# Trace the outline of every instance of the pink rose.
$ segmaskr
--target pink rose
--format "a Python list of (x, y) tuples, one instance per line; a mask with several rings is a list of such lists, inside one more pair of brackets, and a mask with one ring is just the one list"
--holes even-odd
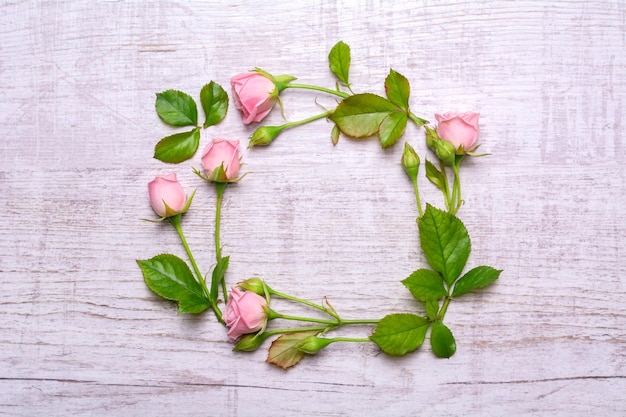
[(228, 182), (236, 179), (240, 169), (239, 140), (215, 139), (207, 145), (203, 152), (201, 160), (202, 165), (209, 179), (216, 182)]
[(232, 91), (236, 106), (243, 114), (243, 122), (247, 124), (260, 121), (267, 116), (277, 101), (277, 96), (276, 87), (273, 81), (264, 75), (257, 72), (247, 72), (238, 74), (231, 78), (231, 83)]
[(437, 130), (439, 137), (445, 141), (450, 143), (458, 150), (471, 151), (475, 146), (479, 133), (478, 122), (479, 114), (472, 112), (461, 113), (449, 112), (442, 115), (436, 114), (435, 117), (438, 123)]
[(232, 288), (226, 308), (225, 318), (226, 324), (229, 329), (227, 335), (233, 339), (237, 339), (242, 335), (256, 332), (262, 329), (265, 325), (267, 321), (267, 303), (266, 299), (251, 291), (244, 291), (238, 288)]
[(148, 184), (148, 188), (150, 203), (155, 213), (161, 217), (171, 217), (184, 211), (187, 200), (184, 190), (178, 181), (175, 173), (164, 175), (159, 175), (152, 181)]

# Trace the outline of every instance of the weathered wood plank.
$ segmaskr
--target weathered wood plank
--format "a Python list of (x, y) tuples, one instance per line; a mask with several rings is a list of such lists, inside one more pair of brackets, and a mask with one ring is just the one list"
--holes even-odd
[[(626, 414), (625, 281), (626, 192), (624, 107), (626, 96), (626, 9), (621, 1), (561, 1), (393, 2), (377, 0), (358, 3), (322, 0), (313, 2), (166, 2), (162, 3), (65, 1), (3, 3), (0, 9), (0, 210), (3, 214), (0, 255), (0, 415), (22, 416), (41, 415), (399, 415), (622, 415)], [(170, 227), (138, 220), (151, 215), (145, 185), (157, 173), (175, 171), (188, 190), (199, 189), (183, 225), (203, 271), (211, 268), (214, 192), (190, 171), (200, 161), (169, 167), (151, 158), (156, 140), (171, 133), (154, 115), (154, 93), (173, 87), (196, 95), (210, 79), (227, 86), (232, 74), (258, 66), (272, 72), (294, 74), (303, 82), (334, 86), (325, 57), (338, 39), (352, 45), (352, 77), (355, 90), (383, 93), (382, 81), (392, 67), (411, 80), (413, 112), (433, 120), (433, 112), (472, 109), (481, 112), (481, 140), (490, 157), (470, 161), (464, 169), (464, 205), (460, 214), (473, 239), (471, 265), (489, 264), (505, 270), (497, 284), (480, 293), (452, 302), (446, 318), (458, 341), (458, 353), (449, 360), (436, 360), (427, 348), (404, 358), (387, 358), (371, 345), (334, 345), (286, 373), (264, 363), (266, 351), (235, 355), (224, 331), (210, 316), (177, 316), (175, 307), (158, 299), (145, 287), (135, 261), (166, 251), (185, 255)], [(222, 234), (225, 253), (232, 257), (228, 283), (259, 275), (279, 290), (320, 301), (326, 296), (344, 317), (378, 317), (396, 311), (419, 311), (399, 281), (423, 264), (418, 246), (412, 189), (399, 164), (401, 148), (383, 151), (375, 142), (342, 140), (334, 148), (329, 139), (331, 124), (321, 121), (284, 133), (270, 148), (244, 151), (245, 170), (253, 173), (226, 191)], [(332, 107), (333, 100), (311, 92), (286, 91), (283, 95), (287, 119), (296, 120), (318, 112), (315, 101)], [(203, 133), (203, 145), (212, 137), (247, 139), (255, 127), (242, 125), (233, 105), (224, 123)], [(425, 156), (422, 132), (410, 127), (405, 137)], [(441, 199), (425, 181), (421, 183), (426, 199), (440, 206)], [(283, 302), (276, 305), (288, 314), (301, 311)], [(364, 337), (372, 329), (366, 326), (348, 333)], [(267, 123), (282, 123), (276, 110)]]

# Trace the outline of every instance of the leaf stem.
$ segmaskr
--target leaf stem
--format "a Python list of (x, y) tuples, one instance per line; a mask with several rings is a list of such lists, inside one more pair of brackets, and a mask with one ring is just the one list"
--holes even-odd
[(444, 318), (447, 311), (448, 306), (452, 298), (452, 297), (448, 295), (444, 299), (444, 301), (440, 310), (437, 316), (437, 321), (443, 321)]
[(412, 121), (419, 127), (429, 123), (430, 122), (417, 116), (413, 113), (409, 111), (408, 114), (408, 118)]
[(345, 98), (349, 97), (349, 94), (339, 91), (319, 86), (311, 85), (307, 84), (289, 83), (285, 88), (293, 88), (306, 89), (318, 91), (323, 92), (340, 97), (345, 99)]
[[(215, 252), (217, 263), (222, 259), (222, 254), (220, 240), (221, 211), (223, 195), (228, 183), (215, 182), (215, 185), (217, 193), (216, 203), (215, 218), (215, 229), (214, 234), (215, 248)], [(228, 296), (225, 279), (222, 275), (220, 284), (221, 284), (224, 300), (225, 304), (228, 300)], [(212, 283), (212, 287), (214, 284), (217, 288), (218, 283)]]
[(222, 313), (221, 311), (211, 296), (211, 293), (208, 288), (205, 280), (198, 266), (187, 242), (182, 230), (181, 221), (182, 214), (177, 214), (177, 215), (167, 218), (174, 227), (178, 234), (182, 244), (193, 267), (197, 280), (201, 286), (208, 300), (210, 300), (211, 306), (218, 320), (223, 324), (225, 323), (222, 317)]

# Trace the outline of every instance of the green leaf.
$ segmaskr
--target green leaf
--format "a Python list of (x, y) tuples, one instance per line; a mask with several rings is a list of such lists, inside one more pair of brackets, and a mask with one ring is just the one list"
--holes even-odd
[(430, 340), (433, 353), (438, 357), (443, 358), (448, 358), (455, 354), (456, 348), (455, 340), (450, 329), (441, 322), (434, 322), (432, 325)]
[(402, 112), (391, 112), (381, 123), (379, 127), (379, 136), (382, 147), (385, 148), (393, 145), (401, 138), (404, 133), (408, 118), (407, 114)]
[(303, 359), (306, 353), (298, 348), (298, 346), (303, 344), (306, 339), (317, 334), (319, 332), (311, 331), (306, 332), (302, 332), (285, 334), (273, 341), (269, 349), (268, 355), (266, 362), (271, 363), (285, 369), (293, 366)]
[(425, 308), (427, 316), (431, 321), (435, 321), (437, 317), (439, 310), (439, 304), (437, 300), (433, 300), (425, 302)]
[(197, 107), (195, 102), (191, 96), (183, 92), (175, 90), (168, 90), (156, 94), (156, 101), (155, 105), (157, 113), (162, 120), (169, 125), (178, 127), (185, 126), (197, 126)]
[(144, 279), (147, 285), (154, 293), (166, 299), (177, 301), (179, 313), (199, 313), (207, 309), (211, 305), (208, 299), (205, 295), (200, 285), (194, 278), (190, 269), (184, 261), (174, 255), (168, 254), (162, 254), (146, 260), (136, 260), (142, 271)]
[(217, 300), (219, 284), (223, 280), (229, 265), (229, 255), (224, 257), (220, 258), (212, 272), (211, 289), (211, 297), (215, 300)]
[(384, 98), (374, 94), (367, 93), (350, 96), (341, 102), (330, 117), (344, 134), (353, 138), (363, 138), (372, 136), (378, 132), (381, 122), (388, 116), (390, 112), (397, 111), (397, 107)]
[(336, 124), (334, 124), (332, 129), (331, 132), (331, 138), (333, 145), (336, 145), (338, 143), (340, 136), (340, 130)]
[(228, 108), (229, 101), (228, 96), (224, 89), (217, 83), (212, 81), (203, 87), (200, 93), (200, 99), (205, 115), (204, 128), (218, 124), (225, 118)]
[(329, 54), (329, 66), (334, 75), (347, 86), (349, 83), (349, 72), (351, 60), (350, 47), (342, 41), (340, 41), (332, 48)]
[(444, 286), (442, 277), (435, 271), (427, 269), (419, 269), (411, 274), (408, 278), (405, 279), (401, 282), (408, 288), (411, 293), (417, 300), (425, 302), (436, 300), (438, 300), (448, 294)]
[(391, 69), (389, 74), (385, 80), (385, 89), (387, 97), (393, 104), (406, 111), (409, 111), (409, 104), (410, 88), (409, 81), (401, 74)]
[(425, 256), (432, 268), (441, 274), (447, 284), (451, 285), (461, 273), (467, 261), (470, 251), (470, 240), (466, 228), (460, 220), (451, 214), (436, 208), (428, 204), (425, 212), (418, 225), (421, 245)]
[(199, 146), (200, 138), (200, 131), (198, 127), (190, 131), (179, 133), (166, 137), (160, 140), (155, 147), (154, 158), (164, 162), (173, 163), (179, 163), (192, 158)]
[(453, 292), (453, 298), (477, 289), (485, 287), (494, 282), (499, 276), (502, 271), (493, 268), (489, 266), (479, 266), (469, 271), (456, 282)]
[(440, 190), (445, 192), (445, 188), (446, 180), (443, 173), (433, 164), (428, 160), (426, 160), (426, 176), (430, 181), (433, 184)]
[(431, 323), (427, 318), (411, 314), (401, 313), (387, 315), (379, 322), (373, 334), (370, 339), (378, 345), (385, 353), (395, 356), (401, 356), (413, 351), (420, 347), (424, 340), (427, 331)]

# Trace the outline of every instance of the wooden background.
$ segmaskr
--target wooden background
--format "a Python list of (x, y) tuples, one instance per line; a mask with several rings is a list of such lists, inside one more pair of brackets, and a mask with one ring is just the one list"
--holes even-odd
[[(388, 416), (393, 415), (552, 416), (626, 415), (625, 203), (626, 5), (623, 1), (338, 1), (221, 1), (196, 2), (54, 1), (3, 1), (0, 7), (0, 230), (0, 415), (261, 416)], [(435, 111), (472, 110), (481, 112), (481, 149), (494, 155), (468, 162), (463, 169), (465, 205), (459, 214), (470, 231), (474, 248), (468, 265), (489, 264), (505, 271), (490, 289), (452, 302), (446, 320), (457, 338), (458, 352), (449, 360), (435, 359), (428, 346), (404, 358), (388, 358), (372, 344), (335, 344), (287, 372), (265, 363), (265, 348), (251, 354), (235, 354), (223, 328), (209, 315), (177, 316), (175, 306), (157, 298), (146, 287), (135, 261), (166, 251), (185, 256), (172, 227), (139, 221), (152, 215), (145, 185), (158, 173), (176, 172), (187, 190), (199, 190), (183, 226), (204, 272), (214, 263), (212, 248), (214, 191), (191, 173), (200, 157), (174, 167), (152, 159), (154, 143), (171, 132), (154, 113), (155, 93), (174, 87), (198, 97), (201, 86), (213, 79), (227, 88), (231, 75), (258, 66), (273, 73), (290, 73), (302, 82), (334, 87), (327, 61), (328, 50), (340, 39), (352, 46), (351, 77), (355, 91), (383, 93), (383, 79), (392, 67), (411, 81), (413, 112), (432, 121)], [(379, 317), (395, 311), (420, 312), (400, 280), (425, 263), (418, 248), (412, 189), (400, 166), (401, 145), (384, 152), (374, 140), (330, 142), (330, 123), (319, 121), (283, 134), (271, 147), (244, 150), (246, 179), (226, 191), (222, 238), (225, 254), (231, 255), (230, 285), (250, 276), (261, 276), (274, 288), (319, 302), (326, 296), (344, 317)], [(319, 112), (316, 102), (331, 107), (333, 99), (311, 92), (286, 91), (283, 95), (287, 120), (297, 120)], [(224, 123), (203, 132), (201, 148), (214, 136), (246, 141), (255, 126), (244, 126), (233, 105)], [(410, 125), (404, 137), (426, 157), (423, 132)], [(438, 192), (421, 178), (424, 199), (441, 206)], [(275, 308), (288, 314), (299, 310), (280, 302)], [(266, 122), (282, 123), (278, 110)], [(367, 326), (352, 333), (362, 337), (371, 330)]]

